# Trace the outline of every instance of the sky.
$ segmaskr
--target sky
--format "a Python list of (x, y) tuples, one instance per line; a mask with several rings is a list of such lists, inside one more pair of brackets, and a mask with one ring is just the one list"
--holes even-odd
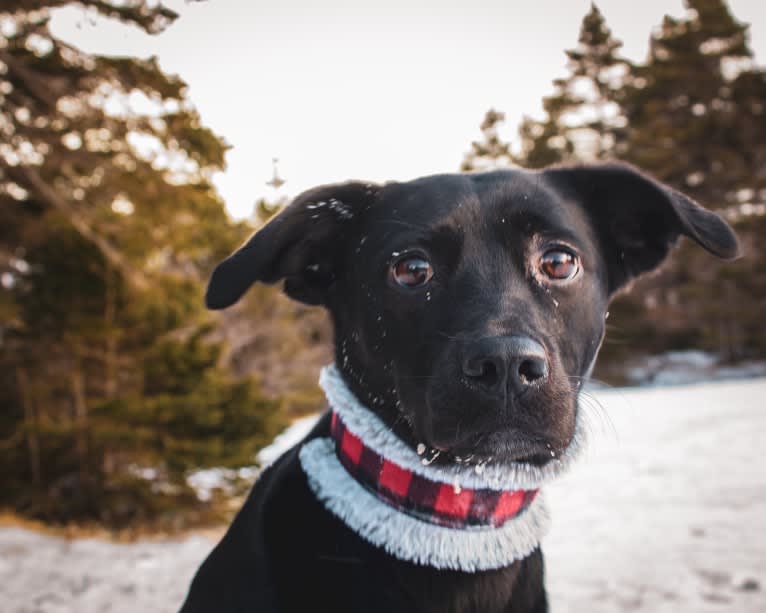
[[(541, 97), (552, 93), (552, 79), (566, 75), (564, 49), (575, 47), (582, 18), (590, 8), (590, 0), (464, 0), (209, 0), (203, 2), (165, 1), (182, 16), (161, 35), (149, 36), (135, 28), (87, 16), (78, 8), (57, 9), (50, 24), (54, 34), (86, 51), (105, 55), (157, 56), (164, 71), (178, 74), (189, 84), (189, 96), (206, 124), (230, 144), (226, 171), (213, 177), (230, 213), (238, 219), (249, 215), (257, 198), (277, 196), (266, 183), (272, 175), (272, 158), (279, 158), (279, 172), (286, 182), (280, 193), (291, 197), (315, 185), (350, 179), (378, 181), (403, 180), (434, 173), (457, 171), (464, 153), (480, 135), (479, 124), (488, 108), (502, 110), (507, 116), (506, 136), (510, 138), (524, 115), (541, 115)], [(682, 0), (599, 0), (598, 5), (615, 36), (624, 42), (622, 53), (634, 61), (646, 58), (649, 34), (665, 14), (683, 16)], [(750, 26), (751, 45), (760, 64), (766, 63), (766, 0), (729, 0), (733, 15)]]

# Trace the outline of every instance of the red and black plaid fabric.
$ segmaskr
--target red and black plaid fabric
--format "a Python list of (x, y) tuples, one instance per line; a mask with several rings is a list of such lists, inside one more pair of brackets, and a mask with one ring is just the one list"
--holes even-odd
[(335, 443), (337, 456), (348, 472), (367, 489), (388, 504), (408, 514), (432, 523), (453, 528), (478, 527), (498, 527), (522, 513), (534, 500), (538, 490), (499, 491), (488, 489), (457, 488), (452, 484), (430, 480), (390, 461), (365, 445), (360, 438), (348, 430), (338, 414), (332, 413), (331, 432)]

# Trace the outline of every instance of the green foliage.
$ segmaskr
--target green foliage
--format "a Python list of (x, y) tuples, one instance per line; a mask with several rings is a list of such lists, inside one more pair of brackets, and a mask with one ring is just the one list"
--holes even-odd
[[(621, 43), (613, 37), (600, 11), (594, 5), (583, 20), (577, 48), (567, 51), (569, 76), (554, 81), (554, 94), (543, 99), (544, 120), (524, 119), (519, 129), (520, 153), (508, 159), (509, 144), (497, 139), (474, 145), (462, 164), (468, 170), (511, 164), (534, 168), (560, 162), (576, 162), (615, 158), (628, 160), (722, 214), (736, 225), (746, 258), (731, 264), (716, 261), (697, 247), (684, 242), (659, 274), (640, 280), (627, 295), (620, 296), (611, 309), (608, 333), (595, 374), (615, 382), (624, 378), (625, 363), (641, 355), (677, 349), (698, 348), (715, 352), (728, 361), (766, 357), (766, 339), (760, 324), (766, 287), (766, 252), (762, 244), (766, 223), (766, 70), (755, 65), (747, 40), (747, 27), (732, 16), (724, 0), (686, 0), (687, 15), (679, 20), (667, 17), (651, 36), (649, 57), (644, 63), (634, 64), (617, 55)], [(488, 120), (495, 136), (503, 114), (491, 110), (481, 127), (486, 136)]]
[[(223, 167), (226, 145), (200, 122), (198, 114), (185, 98), (186, 86), (180, 78), (162, 73), (155, 59), (93, 57), (53, 37), (47, 27), (49, 8), (68, 2), (16, 0), (0, 10), (16, 26), (0, 47), (0, 128), (6, 137), (0, 147), (0, 307), (0, 462), (15, 469), (4, 473), (0, 503), (36, 517), (58, 521), (90, 519), (113, 525), (210, 513), (185, 482), (189, 471), (202, 467), (236, 467), (255, 463), (255, 453), (283, 424), (280, 401), (266, 395), (252, 378), (229, 376), (222, 356), (225, 351), (202, 308), (202, 282), (215, 262), (248, 233), (247, 226), (230, 223), (209, 176)], [(162, 5), (142, 0), (115, 3), (85, 0), (76, 3), (155, 33), (176, 16)], [(150, 101), (154, 111), (141, 115), (129, 103), (136, 95)]]
[(144, 377), (143, 385), (136, 394), (105, 402), (94, 409), (93, 420), (105, 430), (99, 441), (107, 447), (111, 441), (133, 446), (136, 460), (145, 466), (160, 467), (180, 480), (186, 472), (204, 466), (236, 468), (253, 464), (253, 450), (272, 440), (284, 423), (277, 417), (280, 402), (264, 398), (253, 379), (235, 381), (216, 368), (221, 348), (204, 340), (208, 331), (203, 326), (185, 340), (164, 339), (145, 353), (142, 366)]

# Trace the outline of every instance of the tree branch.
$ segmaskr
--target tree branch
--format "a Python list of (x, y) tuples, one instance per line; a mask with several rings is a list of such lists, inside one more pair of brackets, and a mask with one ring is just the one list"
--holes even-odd
[(45, 182), (34, 167), (24, 166), (19, 166), (12, 169), (24, 177), (26, 185), (34, 190), (38, 196), (63, 214), (79, 234), (98, 248), (107, 261), (124, 275), (128, 282), (138, 289), (145, 289), (149, 286), (146, 277), (132, 266), (117, 249), (95, 231), (84, 217), (73, 208), (70, 204)]

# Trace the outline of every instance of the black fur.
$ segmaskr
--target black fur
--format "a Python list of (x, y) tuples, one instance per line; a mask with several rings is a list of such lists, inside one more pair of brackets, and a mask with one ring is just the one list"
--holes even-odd
[[(727, 224), (686, 197), (621, 164), (547, 169), (540, 172), (510, 170), (470, 175), (443, 175), (381, 186), (358, 183), (325, 186), (304, 193), (214, 271), (205, 300), (212, 309), (232, 305), (252, 283), (285, 281), (285, 290), (292, 298), (328, 308), (335, 327), (336, 360), (350, 388), (411, 446), (423, 441), (443, 451), (438, 461), (449, 462), (460, 454), (542, 464), (565, 449), (573, 436), (580, 381), (589, 374), (604, 333), (604, 316), (611, 296), (638, 275), (658, 267), (680, 235), (686, 235), (717, 256), (731, 259), (739, 253), (736, 238)], [(199, 570), (182, 612), (325, 611), (546, 612), (541, 551), (502, 570), (469, 574), (436, 570), (397, 560), (365, 542), (322, 507), (309, 490), (297, 456), (303, 441), (263, 473), (228, 532)], [(434, 277), (422, 287), (405, 288), (392, 281), (392, 265), (408, 252), (431, 262)], [(553, 248), (576, 255), (580, 271), (569, 280), (554, 280), (542, 273), (541, 257)], [(306, 440), (329, 434), (328, 417), (324, 416)]]

